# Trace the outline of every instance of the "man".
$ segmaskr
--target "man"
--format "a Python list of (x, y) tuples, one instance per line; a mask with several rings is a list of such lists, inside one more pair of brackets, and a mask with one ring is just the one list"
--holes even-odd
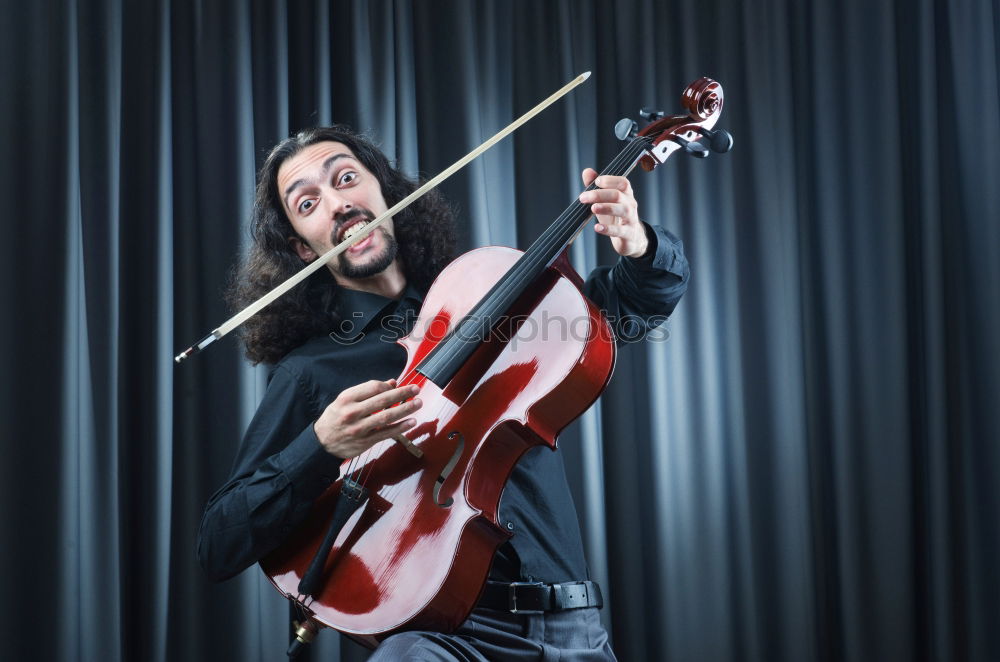
[[(248, 322), (243, 334), (248, 357), (255, 362), (275, 363), (264, 398), (245, 435), (229, 480), (208, 502), (199, 537), (199, 557), (208, 574), (218, 581), (238, 573), (280, 545), (338, 474), (342, 460), (357, 456), (378, 442), (410, 429), (421, 403), (415, 386), (397, 387), (393, 379), (403, 368), (406, 352), (385, 335), (403, 319), (412, 323), (431, 281), (453, 256), (452, 211), (433, 192), (351, 247), (301, 286)], [(405, 632), (386, 639), (370, 659), (529, 660), (557, 650), (562, 660), (614, 660), (598, 615), (599, 589), (588, 580), (579, 529), (560, 453), (537, 447), (527, 452), (512, 472), (500, 505), (501, 522), (515, 535), (495, 555), (488, 586), (472, 615), (454, 635), (425, 632)], [(249, 303), (361, 228), (416, 188), (371, 143), (342, 126), (305, 131), (277, 145), (260, 171), (254, 208), (253, 248), (232, 288), (236, 306)], [(688, 269), (681, 243), (667, 232), (640, 222), (631, 186), (625, 177), (599, 177), (596, 188), (579, 196), (597, 216), (595, 231), (609, 238), (620, 259), (613, 268), (599, 268), (588, 278), (584, 292), (607, 311), (618, 333), (634, 340), (668, 316), (687, 287)], [(522, 604), (536, 599), (551, 608), (540, 614), (510, 613), (511, 582), (528, 582), (536, 585), (516, 588)], [(582, 175), (587, 186), (598, 173), (588, 168)], [(575, 599), (552, 599), (572, 591)]]

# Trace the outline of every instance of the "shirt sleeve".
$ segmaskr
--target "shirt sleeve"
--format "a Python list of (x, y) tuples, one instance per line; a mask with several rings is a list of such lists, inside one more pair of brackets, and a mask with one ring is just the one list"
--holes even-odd
[(584, 293), (605, 312), (619, 343), (640, 341), (651, 331), (667, 320), (687, 288), (690, 271), (681, 240), (660, 226), (651, 226), (644, 223), (650, 244), (647, 254), (640, 258), (621, 257), (613, 267), (599, 267), (591, 273), (584, 285)]
[(315, 499), (338, 477), (341, 460), (326, 452), (315, 435), (313, 424), (320, 412), (316, 399), (291, 371), (279, 364), (272, 375), (263, 399), (243, 438), (230, 478), (209, 500), (202, 521), (198, 538), (199, 559), (207, 574), (216, 582), (234, 576), (260, 559), (279, 545), (297, 523), (302, 521)]

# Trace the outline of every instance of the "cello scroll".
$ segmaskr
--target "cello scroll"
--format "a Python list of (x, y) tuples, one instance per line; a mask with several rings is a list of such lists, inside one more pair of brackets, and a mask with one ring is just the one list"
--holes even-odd
[[(642, 118), (652, 121), (639, 131), (635, 121), (628, 118), (619, 121), (615, 128), (616, 134), (621, 140), (631, 140), (639, 137), (649, 139), (653, 145), (641, 159), (639, 163), (645, 171), (650, 171), (665, 162), (674, 152), (681, 150), (697, 158), (706, 158), (711, 151), (718, 153), (728, 152), (733, 146), (732, 134), (724, 130), (713, 130), (723, 108), (723, 90), (719, 83), (704, 76), (691, 84), (682, 92), (681, 105), (689, 114), (666, 116), (663, 112), (644, 109), (639, 112)], [(708, 138), (708, 149), (700, 141), (702, 137)]]

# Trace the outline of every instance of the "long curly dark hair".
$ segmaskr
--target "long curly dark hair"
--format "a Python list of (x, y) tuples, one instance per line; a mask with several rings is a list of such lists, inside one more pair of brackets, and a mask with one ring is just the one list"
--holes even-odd
[[(305, 264), (292, 247), (288, 237), (298, 236), (284, 213), (277, 187), (277, 174), (281, 164), (305, 148), (318, 142), (333, 141), (346, 145), (354, 155), (378, 180), (386, 204), (391, 207), (417, 188), (418, 184), (394, 168), (383, 153), (369, 140), (343, 125), (306, 130), (282, 141), (271, 151), (259, 172), (251, 220), (252, 246), (246, 259), (235, 271), (227, 292), (227, 300), (234, 311), (242, 309), (300, 270)], [(314, 336), (328, 333), (338, 321), (333, 304), (339, 287), (327, 269), (321, 269), (246, 322), (241, 331), (247, 358), (254, 363), (275, 363), (290, 351)], [(453, 258), (455, 249), (454, 209), (435, 191), (431, 191), (393, 217), (395, 236), (407, 281), (423, 291)]]

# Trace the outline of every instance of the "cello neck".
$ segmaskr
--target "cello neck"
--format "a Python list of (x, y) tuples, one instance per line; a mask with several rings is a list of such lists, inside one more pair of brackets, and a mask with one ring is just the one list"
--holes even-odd
[[(517, 278), (516, 271), (524, 269), (530, 283), (546, 267), (550, 265), (566, 247), (592, 215), (589, 204), (584, 204), (575, 199), (538, 239), (529, 248), (521, 259), (508, 273), (508, 277)], [(628, 174), (650, 147), (649, 138), (637, 137), (628, 143), (624, 148), (599, 175), (623, 176)], [(533, 267), (538, 264), (542, 265), (535, 274)], [(596, 185), (592, 182), (587, 191), (595, 189)]]
[[(486, 337), (495, 325), (526, 290), (562, 252), (591, 216), (590, 206), (574, 200), (467, 315), (454, 325), (451, 330), (417, 367), (417, 371), (442, 388), (446, 385)], [(640, 136), (631, 140), (603, 171), (601, 175), (627, 175), (652, 145), (650, 139)], [(595, 189), (596, 185), (592, 183), (586, 190)]]

